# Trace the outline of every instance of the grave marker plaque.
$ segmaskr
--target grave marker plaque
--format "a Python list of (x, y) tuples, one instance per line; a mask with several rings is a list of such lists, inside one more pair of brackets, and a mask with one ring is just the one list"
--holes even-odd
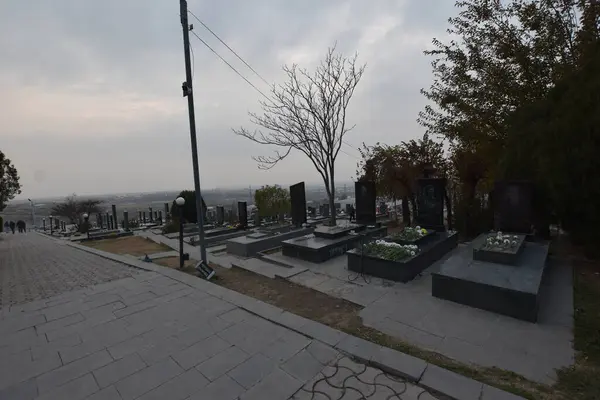
[(325, 217), (329, 217), (329, 204), (323, 204), (322, 207), (322, 216)]
[(422, 178), (418, 180), (417, 205), (417, 211), (416, 223), (423, 228), (430, 229), (440, 232), (445, 231), (444, 220), (444, 193), (446, 180), (442, 178)]
[(533, 183), (526, 181), (500, 181), (495, 183), (493, 195), (494, 220), (494, 224), (497, 230), (504, 232), (510, 232), (527, 234), (532, 232), (533, 217)]
[(356, 211), (356, 224), (374, 225), (376, 221), (376, 190), (374, 182), (356, 182), (355, 185)]
[(307, 222), (306, 198), (305, 191), (305, 185), (303, 181), (294, 185), (290, 186), (291, 209), (292, 219), (292, 224), (297, 227)]
[(219, 225), (223, 225), (224, 224), (225, 216), (224, 206), (219, 205), (219, 206), (216, 207), (217, 220), (217, 224)]

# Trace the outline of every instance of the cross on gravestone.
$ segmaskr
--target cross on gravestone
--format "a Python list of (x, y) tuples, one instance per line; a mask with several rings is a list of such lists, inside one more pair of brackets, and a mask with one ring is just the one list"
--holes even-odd
[(494, 225), (497, 230), (505, 232), (510, 232), (528, 234), (532, 232), (533, 218), (533, 200), (534, 190), (533, 183), (529, 181), (499, 181), (495, 183), (492, 198), (494, 213)]
[(242, 226), (243, 227), (247, 227), (248, 223), (247, 204), (245, 201), (238, 201), (238, 218), (239, 222)]
[(306, 195), (305, 190), (305, 186), (304, 182), (301, 182), (290, 186), (291, 215), (292, 217), (292, 225), (298, 227), (307, 222)]
[(117, 216), (116, 205), (113, 204), (112, 206), (112, 210), (114, 225), (115, 225), (114, 228), (117, 229), (118, 229), (118, 220)]
[(442, 178), (421, 178), (416, 181), (418, 186), (417, 193), (417, 209), (416, 222), (420, 227), (433, 230), (439, 232), (445, 231), (444, 220), (444, 198), (446, 179)]
[(149, 219), (150, 223), (152, 223), (154, 219), (153, 216), (153, 211), (152, 207), (149, 207)]
[(222, 205), (218, 205), (216, 208), (217, 218), (217, 223), (218, 225), (222, 225), (224, 224), (225, 216), (225, 211), (223, 206)]
[(128, 212), (127, 210), (124, 210), (123, 215), (124, 216), (123, 223), (123, 228), (125, 231), (129, 231), (129, 227)]
[(374, 182), (355, 182), (356, 215), (356, 223), (358, 224), (371, 225), (376, 223), (376, 187)]

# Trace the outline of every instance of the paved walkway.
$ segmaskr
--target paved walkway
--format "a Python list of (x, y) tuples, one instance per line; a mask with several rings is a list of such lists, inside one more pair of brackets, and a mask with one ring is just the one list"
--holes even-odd
[(57, 245), (57, 241), (41, 240), (38, 234), (30, 232), (26, 234), (0, 234), (0, 308), (5, 310), (10, 306), (48, 297), (68, 291), (131, 276), (136, 270), (124, 268), (121, 264), (101, 259), (85, 252), (75, 252), (65, 245)]
[[(15, 235), (1, 243), (0, 269), (35, 269), (42, 260), (53, 259), (52, 282), (72, 277), (74, 268), (81, 268), (85, 275), (114, 278), (120, 273), (123, 278), (95, 285), (92, 278), (82, 282), (88, 287), (72, 291), (76, 284), (53, 285), (53, 297), (45, 297), (51, 291), (39, 292), (36, 301), (2, 308), (0, 323), (0, 399), (30, 400), (37, 399), (101, 400), (166, 399), (172, 400), (295, 399), (370, 399), (429, 400), (435, 398), (424, 389), (403, 379), (384, 374), (381, 370), (364, 366), (342, 355), (332, 344), (344, 342), (338, 346), (359, 349), (358, 343), (338, 332), (307, 320), (303, 323), (310, 329), (327, 335), (319, 341), (241, 309), (239, 303), (269, 311), (265, 304), (173, 270), (144, 271), (136, 270), (38, 235)], [(472, 381), (464, 386), (472, 391), (472, 399), (479, 398), (483, 386)], [(16, 285), (43, 285), (31, 278), (12, 281)], [(417, 378), (424, 375), (426, 364), (416, 359)], [(288, 314), (287, 322), (299, 326), (301, 318)], [(236, 299), (233, 303), (213, 294)]]

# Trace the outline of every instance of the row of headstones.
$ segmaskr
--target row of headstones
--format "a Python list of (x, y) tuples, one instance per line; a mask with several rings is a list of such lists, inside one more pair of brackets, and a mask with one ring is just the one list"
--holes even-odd
[(45, 232), (48, 229), (53, 230), (66, 231), (66, 226), (67, 226), (66, 222), (60, 220), (56, 218), (49, 218), (50, 222), (48, 228), (46, 225), (46, 218), (42, 218), (42, 228)]
[[(151, 207), (149, 207), (148, 216), (145, 211), (138, 210), (138, 223), (142, 224), (146, 224), (148, 223), (161, 225), (169, 219), (169, 203), (164, 203), (164, 220), (163, 218), (163, 210), (155, 210)], [(119, 229), (116, 205), (111, 205), (112, 213), (97, 213), (96, 218), (96, 223), (98, 227), (110, 230)], [(121, 226), (124, 230), (129, 230), (129, 214), (126, 209), (123, 213), (123, 218)]]

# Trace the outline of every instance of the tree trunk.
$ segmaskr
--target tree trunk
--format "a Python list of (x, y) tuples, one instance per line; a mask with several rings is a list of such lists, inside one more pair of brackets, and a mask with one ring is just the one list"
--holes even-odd
[(331, 180), (329, 193), (329, 197), (330, 219), (330, 225), (335, 227), (336, 223), (336, 211), (337, 211), (335, 207), (335, 184), (332, 178)]
[(403, 225), (406, 227), (410, 226), (410, 215), (411, 215), (410, 211), (408, 197), (403, 195), (402, 199), (402, 203)]
[(398, 221), (397, 204), (397, 200), (395, 196), (393, 197), (394, 211), (394, 218), (397, 223)]
[(447, 190), (444, 190), (444, 195), (446, 204), (447, 214), (447, 222), (448, 230), (453, 230), (453, 220), (452, 209), (450, 199), (450, 197)]
[(410, 202), (412, 207), (413, 219), (414, 220), (416, 220), (416, 217), (418, 213), (417, 205), (416, 201), (415, 196), (411, 194), (409, 197)]

